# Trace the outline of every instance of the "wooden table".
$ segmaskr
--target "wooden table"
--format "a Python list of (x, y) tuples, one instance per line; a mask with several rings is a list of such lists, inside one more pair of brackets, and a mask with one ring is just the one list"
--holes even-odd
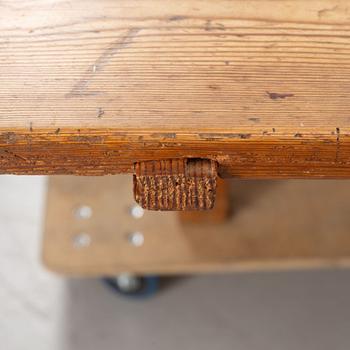
[(0, 172), (15, 174), (67, 174), (100, 175), (133, 172), (133, 164), (137, 161), (188, 157), (207, 158), (218, 162), (220, 176), (246, 178), (350, 178), (350, 1), (334, 0), (259, 0), (52, 0), (2, 0), (0, 4)]
[[(350, 2), (345, 0), (14, 0), (1, 0), (0, 5), (0, 174), (47, 174), (102, 175), (140, 172), (146, 161), (161, 161), (204, 160), (209, 174), (246, 179), (334, 178), (341, 179), (350, 178)], [(75, 251), (74, 238), (85, 226), (74, 228), (82, 223), (71, 216), (73, 200), (60, 209), (70, 218), (72, 230), (59, 226), (50, 208), (49, 215), (46, 262), (60, 270), (84, 274), (119, 271), (128, 268), (133, 271), (146, 272), (143, 264), (147, 261), (154, 271), (202, 270), (208, 260), (220, 267), (226, 261), (235, 264), (240, 257), (251, 261), (287, 258), (342, 261), (350, 255), (346, 248), (348, 220), (341, 220), (335, 235), (314, 229), (312, 219), (297, 236), (294, 229), (286, 229), (282, 235), (275, 231), (262, 230), (267, 240), (259, 236), (256, 242), (249, 238), (251, 219), (245, 221), (238, 235), (226, 240), (226, 233), (233, 232), (228, 227), (217, 233), (217, 241), (206, 229), (207, 244), (201, 245), (198, 232), (179, 229), (171, 238), (184, 248), (185, 256), (171, 245), (171, 253), (178, 257), (172, 266), (149, 258), (153, 253), (140, 256), (133, 260), (116, 261), (116, 249), (109, 252), (108, 247), (117, 247), (117, 241), (110, 241), (105, 237), (116, 238), (107, 229), (99, 234), (91, 225), (92, 245), (89, 250)], [(65, 190), (76, 183), (85, 184), (83, 179), (65, 181), (61, 179), (49, 192), (50, 203), (62, 203), (57, 200), (74, 196), (77, 192)], [(98, 193), (106, 193), (107, 179), (102, 183), (96, 179), (87, 181), (79, 195), (89, 194), (90, 187), (105, 188)], [(319, 215), (327, 219), (327, 213), (338, 213), (344, 202), (344, 195), (337, 206), (321, 208)], [(103, 218), (104, 206), (92, 201), (97, 207), (97, 222)], [(318, 197), (314, 194), (313, 206), (331, 195)], [(66, 266), (66, 256), (71, 256), (73, 266)], [(197, 255), (187, 249), (195, 242)], [(122, 252), (133, 250), (124, 239), (125, 248)], [(294, 198), (292, 208), (299, 208), (299, 201)], [(273, 209), (266, 217), (273, 223)], [(302, 190), (299, 198), (310, 199)], [(280, 238), (280, 245), (268, 246)], [(61, 251), (53, 251), (51, 247), (63, 247)], [(277, 196), (280, 204), (288, 200)], [(321, 245), (314, 247), (313, 241), (318, 241)], [(205, 191), (211, 194), (214, 185)], [(293, 226), (293, 216), (287, 221)]]

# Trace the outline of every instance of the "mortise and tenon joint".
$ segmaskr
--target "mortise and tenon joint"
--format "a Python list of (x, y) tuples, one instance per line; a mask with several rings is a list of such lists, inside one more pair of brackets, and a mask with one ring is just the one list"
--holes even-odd
[(135, 164), (134, 173), (134, 194), (136, 202), (145, 209), (152, 210), (174, 211), (195, 210), (203, 210), (212, 209), (215, 201), (217, 180), (217, 162), (205, 159), (171, 159), (169, 160), (151, 161), (139, 162)]

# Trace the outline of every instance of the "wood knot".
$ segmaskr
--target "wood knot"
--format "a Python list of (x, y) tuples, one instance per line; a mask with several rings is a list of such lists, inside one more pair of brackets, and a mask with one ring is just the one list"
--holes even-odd
[(213, 161), (205, 159), (172, 159), (168, 160), (138, 162), (134, 165), (134, 194), (136, 202), (145, 209), (151, 210), (174, 211), (178, 210), (182, 211), (187, 210), (203, 210), (212, 209), (215, 201), (217, 177), (217, 163)]

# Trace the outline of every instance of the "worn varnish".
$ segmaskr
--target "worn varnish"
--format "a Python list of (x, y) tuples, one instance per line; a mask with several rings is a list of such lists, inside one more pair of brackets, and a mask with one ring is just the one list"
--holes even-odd
[(207, 210), (213, 208), (215, 200), (217, 180), (217, 165), (214, 161), (203, 159), (171, 159), (169, 160), (140, 162), (135, 164), (135, 173), (133, 178), (134, 186), (134, 196), (137, 203), (145, 209), (153, 210), (172, 211), (177, 210), (181, 211), (188, 210)]
[(206, 158), (218, 162), (220, 175), (247, 178), (335, 177), (350, 178), (350, 1), (332, 0), (259, 0), (124, 0), (56, 0), (48, 2), (43, 0), (2, 0), (0, 4), (0, 172), (19, 174), (66, 174), (99, 175), (127, 172), (132, 173), (135, 162), (176, 158)]

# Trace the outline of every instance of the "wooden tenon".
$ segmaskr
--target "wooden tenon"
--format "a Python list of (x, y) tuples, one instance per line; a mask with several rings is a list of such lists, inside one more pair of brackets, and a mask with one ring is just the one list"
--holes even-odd
[(134, 184), (134, 193), (136, 202), (145, 209), (154, 210), (205, 210), (213, 208), (216, 194), (217, 166), (215, 162), (209, 160), (195, 159), (173, 159), (175, 160), (152, 161), (136, 163), (135, 167)]

